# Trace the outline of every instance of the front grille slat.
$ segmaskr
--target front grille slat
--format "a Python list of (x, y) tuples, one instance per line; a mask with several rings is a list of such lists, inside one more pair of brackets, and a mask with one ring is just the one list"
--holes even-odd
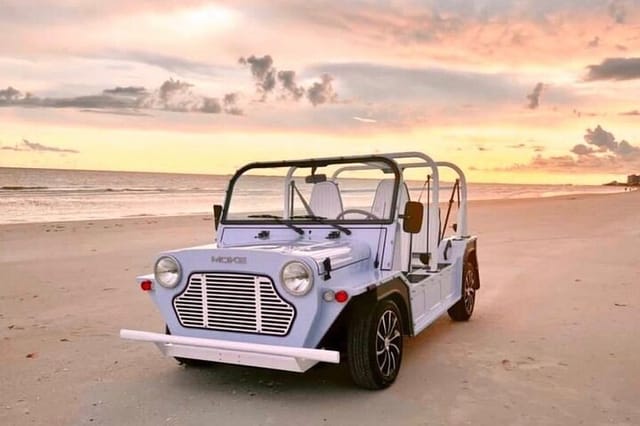
[(275, 290), (272, 280), (268, 277), (231, 273), (208, 272), (191, 275), (185, 290), (174, 299), (174, 308), (181, 324), (186, 327), (195, 327), (223, 331), (246, 332), (271, 335), (285, 335), (289, 332), (294, 316), (294, 307), (281, 298)]

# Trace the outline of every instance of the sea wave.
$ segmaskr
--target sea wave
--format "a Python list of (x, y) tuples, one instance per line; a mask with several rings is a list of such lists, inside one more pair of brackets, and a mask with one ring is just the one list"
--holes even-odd
[(26, 192), (61, 193), (90, 193), (94, 194), (99, 193), (209, 193), (216, 194), (225, 192), (224, 188), (163, 188), (159, 187), (155, 188), (138, 188), (132, 187), (119, 188), (79, 187), (60, 187), (7, 185), (0, 187), (0, 191), (14, 192), (18, 192), (22, 191)]
[(32, 190), (44, 190), (49, 188), (45, 186), (2, 186), (1, 188), (0, 186), (0, 190), (9, 191), (13, 191)]

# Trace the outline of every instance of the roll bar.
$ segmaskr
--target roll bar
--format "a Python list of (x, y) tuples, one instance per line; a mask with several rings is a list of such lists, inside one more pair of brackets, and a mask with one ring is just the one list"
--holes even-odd
[[(411, 152), (394, 152), (367, 156), (331, 157), (324, 158), (282, 162), (254, 163), (246, 166), (235, 174), (234, 179), (248, 168), (254, 167), (281, 166), (290, 166), (285, 179), (284, 194), (288, 193), (294, 172), (301, 167), (316, 166), (320, 167), (330, 164), (348, 163), (354, 161), (359, 161), (369, 164), (347, 165), (336, 170), (331, 179), (337, 178), (342, 172), (372, 169), (382, 169), (396, 175), (400, 185), (404, 182), (404, 170), (410, 168), (429, 167), (433, 184), (431, 191), (431, 204), (439, 207), (440, 183), (439, 168), (447, 168), (452, 170), (458, 175), (460, 191), (460, 207), (457, 213), (457, 224), (456, 237), (461, 238), (468, 236), (467, 215), (467, 182), (463, 171), (456, 165), (450, 162), (443, 161), (437, 162), (424, 153), (415, 151)], [(437, 270), (439, 261), (439, 208), (430, 208), (428, 216), (429, 227), (427, 240), (430, 253), (429, 266), (430, 270)], [(401, 206), (397, 206), (398, 186), (394, 191), (394, 220), (397, 220)], [(284, 197), (284, 210), (285, 218), (289, 214), (291, 203), (290, 197)], [(399, 162), (403, 159), (415, 159), (410, 162)]]

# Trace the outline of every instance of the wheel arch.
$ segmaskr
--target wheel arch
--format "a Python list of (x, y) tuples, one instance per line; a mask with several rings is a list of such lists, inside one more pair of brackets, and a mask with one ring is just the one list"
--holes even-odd
[(373, 285), (364, 293), (351, 298), (346, 306), (336, 319), (323, 338), (319, 346), (338, 347), (341, 340), (340, 336), (346, 335), (347, 323), (352, 320), (353, 315), (361, 315), (363, 310), (372, 309), (380, 301), (388, 298), (393, 301), (398, 306), (402, 318), (403, 334), (409, 336), (414, 336), (413, 323), (411, 313), (411, 309), (409, 291), (405, 283), (399, 278), (395, 278), (378, 286)]
[(477, 240), (473, 239), (474, 240), (469, 241), (465, 250), (464, 259), (464, 264), (470, 262), (475, 266), (474, 270), (476, 281), (475, 279), (476, 284), (475, 288), (476, 290), (480, 288), (480, 284), (479, 267), (477, 256)]
[(376, 302), (386, 299), (392, 300), (398, 307), (402, 316), (403, 334), (410, 336), (413, 336), (413, 323), (411, 313), (411, 309), (409, 291), (406, 285), (398, 277), (384, 284), (375, 288)]

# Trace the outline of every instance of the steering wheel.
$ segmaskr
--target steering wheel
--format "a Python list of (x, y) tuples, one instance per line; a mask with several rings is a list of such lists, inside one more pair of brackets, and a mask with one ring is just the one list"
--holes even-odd
[(337, 216), (336, 219), (337, 220), (343, 219), (346, 214), (355, 213), (363, 215), (368, 219), (377, 220), (381, 219), (380, 218), (373, 214), (365, 210), (361, 209), (346, 209)]

